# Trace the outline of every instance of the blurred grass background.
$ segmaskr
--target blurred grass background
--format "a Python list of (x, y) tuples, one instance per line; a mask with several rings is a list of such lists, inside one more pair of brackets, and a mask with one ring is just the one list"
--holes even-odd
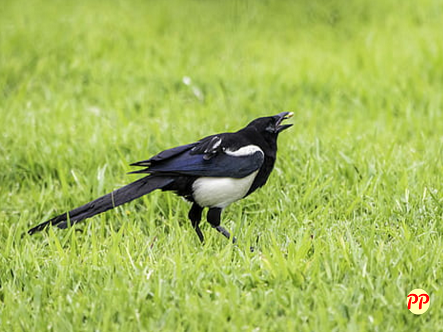
[[(0, 6), (0, 320), (1, 330), (222, 330), (341, 330), (356, 331), (441, 330), (442, 216), (443, 131), (442, 110), (443, 72), (443, 2), (434, 0), (408, 1), (148, 1), (79, 1), (3, 0)], [(295, 111), (294, 126), (280, 137), (278, 162), (267, 186), (246, 200), (230, 207), (224, 214), (224, 224), (240, 236), (242, 244), (235, 249), (205, 226), (208, 243), (202, 248), (186, 219), (188, 205), (170, 194), (156, 193), (78, 226), (84, 233), (51, 231), (31, 238), (21, 236), (28, 227), (132, 181), (127, 165), (172, 146), (187, 143), (216, 132), (237, 130), (256, 117), (286, 110)], [(424, 288), (432, 297), (428, 313), (416, 318), (406, 308), (406, 295), (414, 288)], [(247, 253), (249, 241), (260, 249), (256, 254)]]

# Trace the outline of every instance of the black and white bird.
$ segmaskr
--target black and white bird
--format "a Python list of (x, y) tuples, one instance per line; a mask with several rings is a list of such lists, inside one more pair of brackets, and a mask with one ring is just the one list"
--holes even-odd
[(282, 124), (282, 121), (292, 116), (293, 112), (283, 112), (273, 116), (263, 117), (255, 119), (244, 128), (236, 132), (221, 133), (203, 138), (197, 142), (165, 150), (147, 160), (141, 161), (130, 165), (144, 168), (130, 173), (144, 173), (149, 175), (84, 205), (55, 217), (30, 229), (27, 233), (32, 234), (42, 230), (50, 224), (64, 229), (69, 226), (145, 195), (157, 189), (174, 192), (192, 203), (188, 216), (199, 238), (203, 243), (204, 237), (199, 226), (203, 209), (208, 207), (207, 220), (210, 225), (229, 239), (231, 235), (220, 223), (222, 210), (232, 203), (246, 197), (266, 183), (276, 160), (278, 135), (293, 124)]

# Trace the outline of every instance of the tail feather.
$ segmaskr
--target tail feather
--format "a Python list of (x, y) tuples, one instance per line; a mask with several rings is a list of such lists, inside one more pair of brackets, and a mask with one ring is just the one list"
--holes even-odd
[(43, 223), (36, 226), (27, 232), (31, 235), (42, 230), (49, 225), (53, 225), (62, 228), (66, 228), (69, 224), (73, 225), (83, 220), (133, 200), (151, 192), (157, 189), (162, 189), (173, 181), (173, 178), (167, 177), (147, 176), (114, 191), (84, 205), (57, 216)]

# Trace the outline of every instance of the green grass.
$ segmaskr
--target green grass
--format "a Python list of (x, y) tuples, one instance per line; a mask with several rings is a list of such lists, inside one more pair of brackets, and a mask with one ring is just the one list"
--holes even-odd
[[(443, 183), (443, 4), (439, 1), (288, 1), (41, 1), (3, 0), (0, 7), (0, 331), (368, 331), (442, 331)], [(135, 180), (136, 176), (126, 174), (129, 163), (146, 158), (166, 148), (194, 141), (212, 133), (237, 130), (256, 117), (274, 114), (286, 110), (295, 111), (294, 126), (280, 136), (278, 161), (267, 185), (252, 196), (227, 208), (222, 223), (240, 239), (236, 248), (204, 223), (203, 228), (208, 243), (201, 246), (186, 217), (189, 205), (169, 193), (155, 193), (84, 222), (73, 230), (51, 230), (32, 237), (22, 236), (29, 227)], [(431, 296), (430, 309), (418, 317), (407, 310), (406, 296), (414, 287), (426, 290)], [(183, 84), (183, 77), (190, 77), (193, 84)], [(250, 254), (249, 245), (258, 249)]]

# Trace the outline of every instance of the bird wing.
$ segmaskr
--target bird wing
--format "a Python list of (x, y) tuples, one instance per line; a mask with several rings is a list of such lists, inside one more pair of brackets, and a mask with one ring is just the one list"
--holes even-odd
[(202, 157), (206, 160), (208, 160), (215, 156), (223, 150), (222, 142), (222, 138), (217, 135), (213, 135), (205, 138), (201, 140), (191, 149), (190, 154), (192, 155), (201, 154), (205, 155)]
[(192, 149), (196, 144), (197, 143), (191, 143), (193, 144), (189, 144), (181, 146), (180, 146), (165, 150), (152, 157), (149, 159), (132, 163), (131, 162), (130, 166), (135, 166), (148, 167), (153, 164), (161, 162), (174, 157), (185, 151)]
[(214, 135), (205, 138), (196, 143), (183, 146), (163, 151), (157, 155), (145, 161), (131, 164), (137, 166), (143, 166), (147, 168), (131, 173), (170, 174), (177, 174), (193, 176), (242, 178), (250, 174), (260, 168), (264, 161), (264, 157), (263, 153), (260, 149), (252, 150), (244, 154), (239, 154), (231, 153), (223, 144), (223, 138), (218, 135)]

